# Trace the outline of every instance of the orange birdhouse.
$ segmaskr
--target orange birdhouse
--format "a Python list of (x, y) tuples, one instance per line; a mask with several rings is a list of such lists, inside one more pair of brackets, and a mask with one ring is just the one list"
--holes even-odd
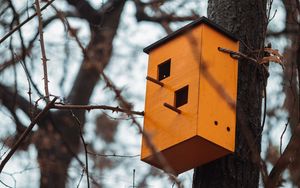
[[(238, 67), (237, 60), (233, 58), (227, 53), (219, 51), (219, 47), (228, 49), (234, 51), (238, 51), (239, 47), (239, 42), (232, 34), (212, 22), (206, 18), (202, 17), (149, 46), (143, 50), (149, 54), (149, 60), (147, 78), (144, 125), (144, 130), (153, 145), (157, 150), (166, 160), (168, 164), (173, 170), (175, 174), (178, 174), (231, 153), (234, 152), (235, 144), (236, 112), (235, 106), (236, 102), (237, 92)], [(141, 154), (141, 160), (163, 170), (166, 167), (155, 156), (145, 137), (143, 135)]]

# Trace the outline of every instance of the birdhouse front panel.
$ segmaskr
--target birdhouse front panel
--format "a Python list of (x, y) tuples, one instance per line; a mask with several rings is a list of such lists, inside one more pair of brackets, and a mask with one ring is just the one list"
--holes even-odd
[(233, 51), (239, 51), (239, 46), (238, 41), (234, 41), (228, 37), (218, 32), (208, 25), (203, 25), (202, 42), (202, 48), (203, 50), (201, 60), (200, 86), (198, 124), (198, 135), (230, 151), (234, 152), (235, 140), (236, 110), (235, 105), (236, 107), (237, 88), (238, 64), (236, 59), (232, 58), (229, 54), (221, 52), (217, 49), (220, 47), (232, 50)]
[[(145, 110), (144, 125), (144, 130), (150, 135), (154, 145), (160, 151), (175, 145), (196, 135), (198, 106), (199, 74), (199, 63), (194, 58), (189, 39), (186, 35), (182, 35), (152, 51), (149, 53), (148, 76), (157, 80), (163, 83), (163, 87), (154, 83), (149, 81), (147, 82)], [(143, 141), (142, 152), (142, 158), (146, 158), (152, 154)], [(201, 41), (201, 28), (199, 27), (191, 31), (194, 36), (197, 36), (197, 40)], [(181, 110), (180, 114), (167, 108), (164, 104), (167, 104)]]

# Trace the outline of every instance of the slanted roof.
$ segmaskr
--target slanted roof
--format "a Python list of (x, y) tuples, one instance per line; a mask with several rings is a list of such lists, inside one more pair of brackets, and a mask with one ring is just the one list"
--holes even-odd
[(208, 25), (220, 32), (224, 34), (226, 36), (230, 38), (235, 41), (238, 41), (237, 37), (222, 27), (216, 24), (207, 18), (206, 17), (202, 17), (190, 23), (176, 31), (175, 31), (172, 33), (163, 38), (152, 44), (143, 49), (144, 52), (148, 54), (149, 52), (165, 43), (166, 43), (176, 37), (197, 26), (203, 23)]

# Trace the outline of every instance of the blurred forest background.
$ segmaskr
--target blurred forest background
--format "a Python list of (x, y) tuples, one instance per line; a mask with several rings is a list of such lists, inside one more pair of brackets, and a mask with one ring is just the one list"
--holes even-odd
[[(22, 142), (17, 151), (7, 163), (0, 175), (0, 187), (73, 187), (86, 187), (90, 183), (91, 187), (171, 187), (174, 183), (170, 177), (162, 172), (140, 162), (141, 131), (137, 126), (142, 124), (142, 116), (138, 113), (143, 111), (147, 62), (147, 55), (142, 52), (143, 48), (193, 20), (206, 15), (207, 1), (203, 0), (64, 0), (39, 1), (42, 17), (36, 16), (32, 20), (28, 19), (38, 10), (36, 0), (0, 0), (0, 124), (0, 160), (2, 161), (20, 136), (33, 120), (36, 114), (44, 109), (46, 102), (57, 97), (56, 108), (38, 121), (36, 126)], [(267, 110), (262, 142), (262, 157), (270, 171), (284, 150), (291, 137), (291, 133), (299, 122), (300, 34), (299, 30), (300, 18), (300, 9), (299, 0), (275, 0), (270, 2), (272, 19), (268, 26), (267, 37), (265, 43), (272, 43), (272, 49), (278, 49), (285, 59), (285, 69), (277, 64), (270, 64), (266, 98)], [(300, 186), (300, 160), (294, 160), (284, 172), (280, 182), (284, 187)], [(193, 172), (189, 171), (180, 175), (178, 178), (187, 188), (192, 186)], [(86, 105), (81, 110), (72, 108), (68, 104)], [(48, 78), (49, 96), (45, 93), (44, 83)], [(45, 53), (41, 53), (41, 36), (44, 41)], [(27, 20), (28, 21), (13, 33), (9, 32)], [(47, 63), (48, 74), (44, 75), (43, 63)], [(117, 111), (124, 109), (125, 113)], [(89, 181), (85, 178), (89, 174)], [(88, 163), (88, 174), (86, 169)]]

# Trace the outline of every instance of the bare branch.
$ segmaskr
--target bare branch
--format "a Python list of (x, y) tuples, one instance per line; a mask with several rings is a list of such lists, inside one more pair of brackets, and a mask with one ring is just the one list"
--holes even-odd
[(143, 2), (139, 0), (135, 0), (133, 1), (139, 4), (140, 5), (147, 6), (151, 5), (150, 6), (156, 5), (160, 5), (165, 3), (169, 1), (172, 1), (170, 0), (152, 0), (148, 2)]
[(4, 186), (8, 188), (14, 188), (10, 186), (1, 180), (0, 179), (0, 183)]
[(155, 16), (150, 16), (143, 12), (137, 12), (136, 19), (137, 17), (137, 21), (146, 21), (160, 23), (164, 21), (169, 23), (170, 22), (177, 22), (190, 21), (195, 20), (200, 17), (198, 15), (188, 16), (179, 16), (173, 15)]
[(80, 121), (71, 110), (71, 113), (77, 124), (79, 129), (80, 138), (81, 138), (85, 153), (85, 170), (87, 177), (87, 187), (90, 188), (89, 176), (88, 161), (88, 156), (87, 145), (84, 139), (82, 131), (82, 126)]
[[(16, 50), (18, 51), (22, 51), (17, 54), (16, 53), (14, 58), (13, 56), (12, 59), (6, 61), (0, 65), (0, 73), (10, 66), (20, 62), (23, 60), (25, 60), (26, 56), (29, 56), (33, 48), (33, 45), (35, 41), (39, 35), (39, 32), (37, 32), (33, 37), (28, 44), (28, 46), (24, 48), (23, 46), (20, 50)], [(55, 15), (50, 17), (45, 20), (43, 20), (43, 28), (44, 28), (49, 25), (53, 21), (60, 17), (59, 15)], [(64, 16), (67, 17), (77, 17), (77, 15), (76, 15), (71, 12), (64, 12)], [(36, 87), (35, 88), (37, 91)], [(33, 83), (32, 81), (31, 83)]]
[(282, 154), (282, 147), (283, 137), (288, 127), (289, 123), (289, 118), (288, 121), (285, 125), (285, 127), (280, 137), (279, 153)]
[(135, 158), (140, 156), (139, 154), (135, 155), (127, 155), (113, 154), (101, 154), (95, 153), (88, 151), (87, 153), (94, 156), (103, 157), (109, 157), (124, 158)]
[[(146, 21), (158, 23), (163, 27), (167, 34), (169, 34), (173, 32), (173, 31), (170, 26), (171, 21), (172, 22), (178, 22), (195, 20), (195, 19), (199, 18), (199, 15), (195, 14), (194, 11), (191, 15), (185, 16), (177, 16), (175, 12), (168, 13), (164, 11), (160, 8), (160, 4), (161, 5), (168, 1), (167, 0), (163, 1), (164, 0), (157, 0), (151, 1), (146, 3), (139, 0), (134, 0), (136, 7), (136, 18), (138, 22), (142, 21)], [(152, 16), (150, 16), (146, 13), (145, 9), (146, 7), (150, 7), (155, 13), (156, 11), (156, 15)]]
[[(4, 41), (16, 31), (18, 30), (28, 22), (36, 16), (37, 16), (37, 13), (34, 14), (26, 19), (26, 20), (21, 23), (13, 29), (6, 34), (0, 39), (0, 44)], [(47, 3), (47, 4), (43, 6), (40, 10), (41, 11), (45, 10), (48, 6), (54, 2), (56, 0), (52, 0), (48, 2)]]
[(71, 5), (75, 7), (80, 16), (80, 17), (85, 19), (90, 23), (94, 23), (98, 20), (99, 22), (99, 15), (97, 11), (90, 5), (88, 1), (84, 0), (67, 0), (67, 2)]
[[(178, 16), (174, 14), (176, 13), (166, 13), (162, 11), (159, 7), (159, 5), (165, 3), (166, 1), (159, 0), (151, 1), (147, 3), (142, 2), (138, 0), (134, 0), (136, 7), (136, 17), (137, 21), (147, 21), (159, 23), (163, 26), (165, 26), (167, 22), (168, 23), (173, 22), (190, 21), (199, 18), (199, 16), (195, 14), (190, 16)], [(145, 8), (148, 6), (149, 7), (150, 6), (151, 7), (160, 13), (160, 15), (158, 16), (150, 16), (145, 12)]]
[(46, 56), (45, 46), (44, 42), (43, 31), (42, 16), (40, 7), (39, 0), (35, 0), (36, 8), (36, 12), (38, 16), (38, 27), (40, 38), (40, 46), (42, 55), (42, 59), (44, 79), (44, 87), (46, 99), (47, 102), (49, 102), (49, 97), (48, 80), (47, 63), (48, 60)]
[[(119, 112), (128, 113), (128, 110), (124, 109), (121, 108), (117, 106), (118, 107), (113, 107), (105, 105), (74, 105), (70, 104), (56, 103), (53, 107), (53, 108), (60, 109), (68, 110), (75, 109), (87, 110), (87, 111), (100, 109), (101, 110), (109, 110), (113, 112)], [(143, 116), (144, 114), (144, 112), (136, 111), (129, 111), (130, 114), (138, 115)]]
[(77, 188), (79, 188), (80, 185), (83, 178), (83, 177), (85, 170), (83, 168), (82, 170), (79, 181), (77, 185)]

